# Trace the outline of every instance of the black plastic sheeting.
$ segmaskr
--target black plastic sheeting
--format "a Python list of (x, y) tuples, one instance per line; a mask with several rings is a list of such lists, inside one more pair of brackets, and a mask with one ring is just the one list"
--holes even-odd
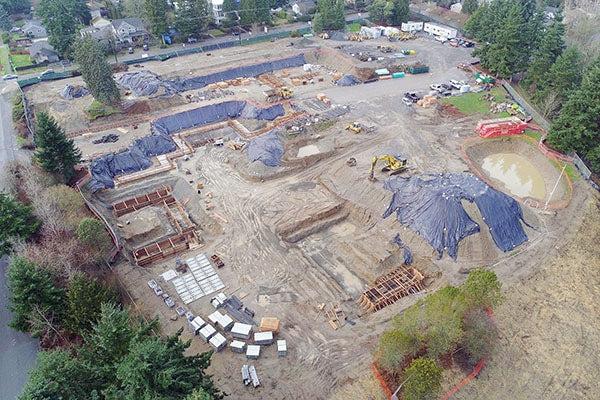
[(392, 243), (398, 244), (399, 248), (403, 249), (403, 261), (404, 265), (411, 265), (413, 262), (413, 257), (411, 249), (402, 241), (400, 236), (401, 235), (397, 234), (396, 235), (392, 241)]
[(345, 75), (335, 83), (339, 86), (350, 86), (360, 84), (361, 82), (359, 79), (352, 75)]
[(470, 218), (461, 204), (462, 199), (476, 204), (484, 220), (497, 247), (506, 253), (528, 240), (521, 222), (529, 226), (524, 220), (522, 210), (518, 202), (509, 196), (492, 188), (475, 176), (467, 173), (449, 173), (445, 174), (390, 178), (384, 183), (384, 188), (393, 192), (391, 203), (384, 214), (384, 219), (395, 212), (400, 223), (408, 226), (425, 239), (437, 252), (440, 259), (445, 251), (456, 261), (458, 244), (462, 239), (480, 231), (480, 226)]
[(152, 127), (154, 132), (162, 134), (173, 134), (188, 129), (223, 121), (234, 118), (241, 117), (250, 119), (267, 120), (271, 121), (285, 114), (283, 106), (278, 104), (262, 109), (256, 107), (243, 101), (229, 101), (220, 103), (213, 104), (167, 116), (159, 118), (153, 122)]
[(116, 78), (117, 83), (124, 88), (132, 91), (137, 96), (150, 96), (156, 94), (162, 88), (162, 94), (172, 94), (177, 93), (178, 88), (170, 83), (170, 81), (164, 81), (161, 77), (154, 73), (149, 71), (137, 71), (125, 73)]
[(251, 162), (258, 161), (262, 162), (265, 166), (275, 167), (279, 166), (281, 162), (281, 159), (284, 153), (284, 146), (282, 142), (274, 131), (273, 131), (249, 142), (247, 148), (247, 154)]
[(242, 77), (256, 77), (262, 74), (269, 73), (279, 70), (289, 68), (302, 66), (306, 63), (303, 53), (292, 57), (246, 66), (242, 66), (206, 75), (185, 79), (179, 78), (168, 82), (175, 87), (181, 92), (189, 90), (200, 89), (210, 84), (234, 79)]
[[(135, 172), (149, 168), (152, 164), (151, 157), (168, 153), (175, 151), (177, 147), (170, 135), (187, 129), (221, 121), (231, 118), (241, 117), (262, 120), (272, 120), (285, 114), (283, 106), (279, 104), (261, 109), (242, 101), (229, 101), (199, 108), (157, 119), (152, 125), (153, 134), (135, 140), (127, 150), (114, 154), (108, 154), (92, 161), (90, 168), (92, 179), (89, 186), (93, 192), (103, 189), (114, 187), (114, 176)], [(273, 163), (276, 158), (278, 163), (283, 153), (283, 144), (280, 142), (281, 154), (277, 157), (264, 155), (265, 162)]]

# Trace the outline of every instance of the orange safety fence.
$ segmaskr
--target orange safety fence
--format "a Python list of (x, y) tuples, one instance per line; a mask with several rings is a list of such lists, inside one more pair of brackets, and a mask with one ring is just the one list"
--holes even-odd
[(387, 383), (380, 372), (375, 363), (372, 363), (371, 366), (372, 371), (375, 378), (376, 378), (384, 392), (386, 397), (388, 399), (392, 397), (392, 392)]

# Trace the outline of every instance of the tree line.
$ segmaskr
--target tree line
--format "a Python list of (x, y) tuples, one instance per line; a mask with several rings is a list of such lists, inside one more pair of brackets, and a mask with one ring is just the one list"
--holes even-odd
[(546, 20), (543, 9), (533, 0), (495, 0), (476, 9), (466, 24), (464, 29), (482, 44), (473, 53), (481, 59), (481, 65), (499, 77), (516, 79), (538, 107), (552, 122), (547, 141), (551, 146), (562, 152), (576, 151), (584, 158), (595, 172), (600, 173), (600, 121), (597, 117), (599, 111), (600, 67), (600, 58), (585, 61), (579, 48), (566, 45), (564, 24), (560, 13), (551, 20)]

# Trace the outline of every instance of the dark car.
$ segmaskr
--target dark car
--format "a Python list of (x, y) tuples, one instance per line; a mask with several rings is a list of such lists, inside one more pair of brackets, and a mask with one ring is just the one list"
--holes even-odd
[(470, 48), (474, 47), (474, 43), (469, 41), (463, 41), (465, 42), (461, 45), (466, 48)]
[(441, 86), (445, 91), (448, 91), (453, 89), (452, 85), (444, 83), (442, 83)]
[(404, 95), (405, 98), (409, 99), (414, 103), (416, 103), (421, 97), (415, 93), (413, 92), (406, 92)]

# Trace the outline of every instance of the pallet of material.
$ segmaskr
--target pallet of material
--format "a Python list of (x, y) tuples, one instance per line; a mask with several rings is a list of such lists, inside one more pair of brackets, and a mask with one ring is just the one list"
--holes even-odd
[(280, 326), (280, 322), (278, 318), (272, 317), (265, 317), (261, 319), (261, 321), (259, 329), (260, 332), (270, 331), (278, 334)]
[(394, 303), (403, 297), (417, 293), (424, 289), (424, 277), (419, 271), (414, 268), (407, 268), (401, 267), (377, 278), (372, 286), (361, 295), (358, 302), (363, 309), (368, 312), (374, 312)]

